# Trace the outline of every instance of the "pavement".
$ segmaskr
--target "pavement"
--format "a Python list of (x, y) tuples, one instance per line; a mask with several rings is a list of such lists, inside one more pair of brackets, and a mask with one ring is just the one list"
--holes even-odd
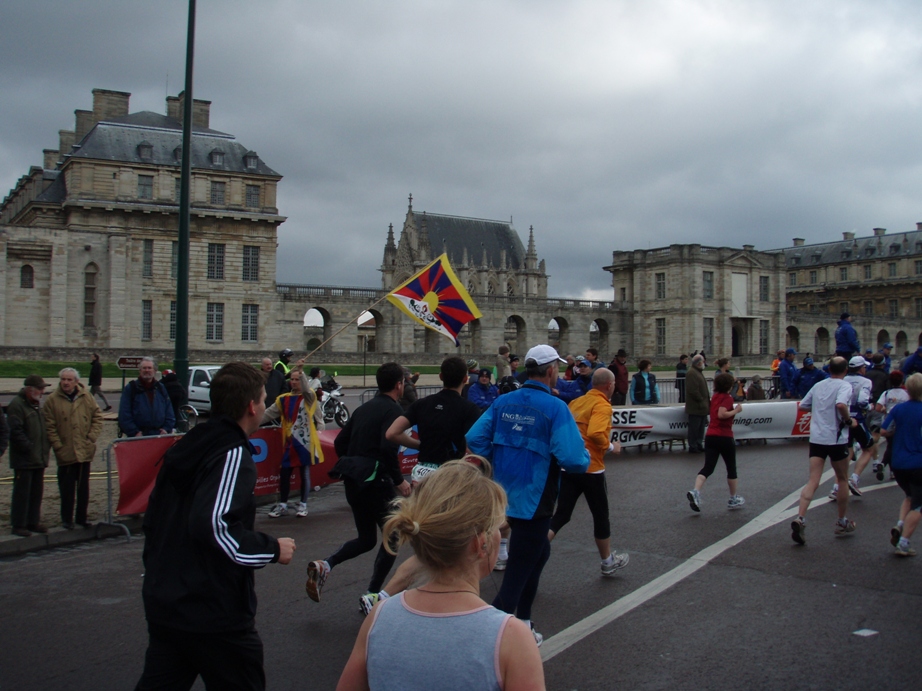
[[(807, 546), (795, 546), (790, 537), (791, 513), (807, 475), (807, 443), (783, 441), (737, 447), (743, 509), (727, 511), (725, 474), (721, 466), (704, 487), (701, 513), (691, 512), (685, 497), (703, 460), (680, 450), (630, 451), (605, 459), (615, 548), (630, 553), (630, 563), (612, 578), (601, 578), (589, 512), (582, 501), (555, 540), (535, 604), (534, 620), (546, 640), (541, 648), (548, 689), (646, 689), (911, 688), (919, 685), (916, 652), (922, 645), (922, 558), (896, 558), (888, 538), (903, 495), (892, 482), (879, 483), (866, 472), (863, 497), (851, 499), (848, 512), (858, 530), (841, 538), (832, 534), (836, 507), (825, 498), (832, 481), (826, 476), (808, 514)], [(0, 558), (0, 606), (6, 626), (0, 627), (0, 688), (132, 689), (142, 669), (147, 636), (141, 597), (143, 536), (120, 536)], [(266, 506), (257, 512), (257, 530), (295, 538), (298, 548), (290, 566), (271, 565), (255, 574), (259, 606), (256, 623), (264, 644), (269, 689), (334, 688), (363, 621), (357, 605), (372, 570), (373, 551), (338, 566), (328, 579), (319, 604), (309, 600), (304, 591), (305, 569), (310, 560), (325, 558), (354, 535), (354, 525), (340, 485), (310, 493), (308, 518), (269, 519)], [(489, 603), (498, 589), (504, 574), (495, 572), (481, 582), (481, 594)]]

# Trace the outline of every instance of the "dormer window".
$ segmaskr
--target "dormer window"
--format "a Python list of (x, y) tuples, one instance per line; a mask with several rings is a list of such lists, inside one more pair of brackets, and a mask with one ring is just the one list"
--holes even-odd
[(867, 247), (865, 251), (865, 253), (867, 257), (871, 257), (873, 256), (875, 252), (875, 248), (873, 247)]
[(890, 245), (890, 255), (895, 255), (899, 253), (900, 249), (900, 245), (895, 243)]
[(220, 150), (216, 149), (210, 152), (211, 164), (215, 166), (224, 166), (224, 152)]
[(791, 265), (799, 265), (801, 262), (801, 257), (799, 256), (795, 256), (791, 258)]
[(139, 158), (143, 161), (150, 161), (153, 156), (153, 149), (152, 144), (146, 141), (142, 141), (137, 148)]
[(819, 253), (814, 253), (812, 256), (812, 262), (815, 264), (821, 263), (820, 262), (822, 255)]
[(175, 163), (180, 163), (182, 159), (182, 146), (176, 146), (173, 151), (173, 159)]
[(843, 250), (841, 254), (842, 259), (850, 259), (852, 254), (850, 250)]
[(247, 169), (256, 169), (258, 165), (258, 156), (255, 151), (250, 151), (245, 154), (244, 159), (244, 164)]

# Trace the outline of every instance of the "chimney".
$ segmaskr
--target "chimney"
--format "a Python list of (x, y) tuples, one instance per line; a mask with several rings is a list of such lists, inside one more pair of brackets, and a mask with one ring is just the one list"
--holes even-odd
[(206, 129), (210, 128), (210, 109), (211, 101), (195, 99), (193, 101), (193, 114), (192, 118), (193, 122), (193, 126), (200, 127)]
[(168, 117), (177, 120), (182, 120), (182, 102), (178, 96), (166, 96), (166, 106), (167, 110), (166, 113)]
[[(211, 101), (193, 99), (192, 123), (194, 127), (206, 128), (210, 128), (210, 109)], [(183, 117), (185, 105), (185, 95), (183, 90), (177, 97), (167, 97), (167, 115), (181, 121)]]
[(43, 169), (50, 170), (55, 168), (59, 157), (59, 150), (45, 149), (43, 151)]
[(803, 238), (793, 238), (793, 245), (794, 247), (798, 247), (803, 246), (805, 242)]
[(884, 236), (886, 232), (886, 228), (873, 228), (874, 236), (879, 237)]
[(754, 250), (754, 245), (744, 244), (743, 246), (743, 250), (746, 251), (750, 251)]
[(853, 231), (844, 231), (843, 234), (843, 240), (847, 241), (854, 240), (855, 238), (855, 232)]
[(130, 93), (100, 89), (93, 89), (93, 111), (94, 123), (111, 119), (111, 118), (128, 115), (129, 111), (129, 105)]
[(917, 230), (922, 230), (922, 222), (918, 222), (916, 223), (917, 227)]
[(70, 154), (71, 149), (75, 141), (75, 131), (59, 130), (59, 152), (62, 157)]
[(74, 110), (75, 114), (75, 143), (80, 141), (88, 133), (95, 123), (92, 111), (82, 110)]

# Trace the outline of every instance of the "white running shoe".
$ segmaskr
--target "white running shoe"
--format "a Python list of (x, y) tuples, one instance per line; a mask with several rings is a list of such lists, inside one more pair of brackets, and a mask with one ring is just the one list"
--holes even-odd
[(831, 500), (837, 500), (838, 486), (837, 484), (834, 484), (832, 489), (827, 497)]
[(508, 558), (498, 558), (495, 565), (493, 569), (495, 571), (503, 571), (507, 568)]
[(700, 512), (700, 493), (697, 489), (693, 489), (686, 494), (691, 509), (697, 512)]
[(612, 558), (610, 563), (602, 562), (601, 565), (601, 571), (602, 575), (608, 577), (614, 575), (616, 571), (626, 566), (629, 561), (629, 555), (626, 553), (617, 554), (613, 551), (611, 555)]
[(533, 621), (530, 625), (531, 631), (535, 639), (536, 645), (540, 648), (542, 644), (544, 639), (543, 635), (536, 631)]
[(745, 500), (742, 496), (738, 495), (734, 495), (729, 498), (727, 503), (728, 509), (736, 509), (741, 508), (745, 504)]
[(298, 505), (298, 509), (295, 517), (302, 518), (308, 516), (308, 510), (306, 502), (300, 502)]
[(278, 503), (268, 514), (269, 517), (276, 518), (288, 515), (288, 508), (287, 503)]

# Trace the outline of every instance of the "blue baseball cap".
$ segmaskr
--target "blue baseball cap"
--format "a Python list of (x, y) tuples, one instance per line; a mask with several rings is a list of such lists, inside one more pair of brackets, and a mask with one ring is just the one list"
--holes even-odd
[(792, 355), (790, 354), (796, 355), (797, 353), (797, 351), (793, 348), (789, 348), (785, 351), (786, 355)]
[(803, 360), (804, 367), (805, 366), (812, 365), (814, 364), (814, 360), (812, 358), (808, 357)]

